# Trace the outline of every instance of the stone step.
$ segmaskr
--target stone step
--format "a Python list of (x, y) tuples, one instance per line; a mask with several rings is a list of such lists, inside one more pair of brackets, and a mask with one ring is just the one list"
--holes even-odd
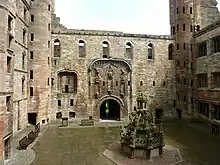
[(82, 119), (81, 122), (80, 126), (94, 126), (94, 120), (88, 119)]

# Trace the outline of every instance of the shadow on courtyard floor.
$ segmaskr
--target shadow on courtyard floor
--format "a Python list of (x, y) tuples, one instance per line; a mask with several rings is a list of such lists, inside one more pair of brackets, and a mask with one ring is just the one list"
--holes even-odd
[[(106, 148), (109, 144), (119, 140), (119, 134), (120, 130), (116, 127), (111, 127), (107, 128), (103, 127), (79, 128), (64, 128), (50, 127), (45, 133), (43, 137), (37, 143), (34, 148), (37, 154), (36, 158), (32, 164), (33, 165), (114, 165), (111, 161), (101, 155)], [(213, 137), (202, 131), (188, 126), (187, 122), (169, 122), (164, 125), (165, 132), (166, 138), (166, 142), (180, 149), (183, 155), (183, 158), (188, 161), (193, 165), (219, 165), (220, 147), (220, 138)]]

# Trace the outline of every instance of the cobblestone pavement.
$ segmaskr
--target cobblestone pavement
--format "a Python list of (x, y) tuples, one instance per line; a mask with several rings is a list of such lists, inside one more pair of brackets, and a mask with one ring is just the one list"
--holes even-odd
[(16, 149), (19, 144), (19, 140), (20, 140), (25, 136), (27, 136), (30, 131), (33, 130), (34, 130), (34, 126), (30, 126), (19, 132), (13, 137), (12, 148), (11, 157), (9, 161), (5, 162), (6, 165), (30, 165), (33, 161), (34, 160), (36, 155), (33, 149), (32, 148), (34, 145), (36, 143), (46, 130), (47, 128), (47, 126), (45, 126), (41, 127), (41, 129), (39, 135), (35, 140), (35, 141), (28, 146), (27, 150), (20, 150)]
[(120, 151), (121, 146), (120, 143), (116, 143), (109, 145), (108, 149), (105, 150), (103, 154), (104, 155), (118, 165), (173, 165), (183, 161), (181, 156), (177, 149), (166, 145), (163, 149), (163, 155), (162, 157), (158, 156), (152, 158), (152, 161), (146, 161), (146, 159), (144, 158), (135, 159), (131, 159), (126, 156), (122, 153)]

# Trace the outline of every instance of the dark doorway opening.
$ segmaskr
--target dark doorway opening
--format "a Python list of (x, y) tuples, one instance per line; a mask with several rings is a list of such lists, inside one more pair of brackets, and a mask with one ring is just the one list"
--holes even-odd
[(112, 99), (107, 99), (109, 100), (106, 100), (101, 104), (100, 109), (100, 119), (107, 120), (118, 120), (119, 122), (120, 118), (120, 106), (118, 102)]
[(182, 118), (182, 110), (178, 109), (176, 109), (177, 113), (177, 116), (180, 121)]
[(4, 140), (4, 152), (5, 150), (4, 155), (4, 159), (7, 160), (10, 158), (10, 153), (11, 147), (10, 142), (10, 138), (8, 138)]
[(28, 113), (28, 122), (29, 124), (36, 125), (37, 119), (37, 113)]

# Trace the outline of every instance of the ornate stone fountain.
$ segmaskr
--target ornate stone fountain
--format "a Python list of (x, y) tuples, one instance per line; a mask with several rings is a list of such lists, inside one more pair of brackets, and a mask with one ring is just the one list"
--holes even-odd
[(147, 110), (147, 100), (145, 96), (141, 93), (137, 98), (137, 108), (134, 108), (134, 111), (130, 113), (129, 120), (130, 120), (128, 125), (122, 128), (120, 135), (121, 135), (121, 148), (122, 152), (129, 156), (131, 158), (141, 157), (145, 157), (149, 160), (151, 160), (151, 158), (155, 156), (162, 155), (163, 147), (165, 146), (164, 139), (164, 135), (163, 131), (162, 124), (163, 123), (155, 125), (155, 114), (151, 111)]

